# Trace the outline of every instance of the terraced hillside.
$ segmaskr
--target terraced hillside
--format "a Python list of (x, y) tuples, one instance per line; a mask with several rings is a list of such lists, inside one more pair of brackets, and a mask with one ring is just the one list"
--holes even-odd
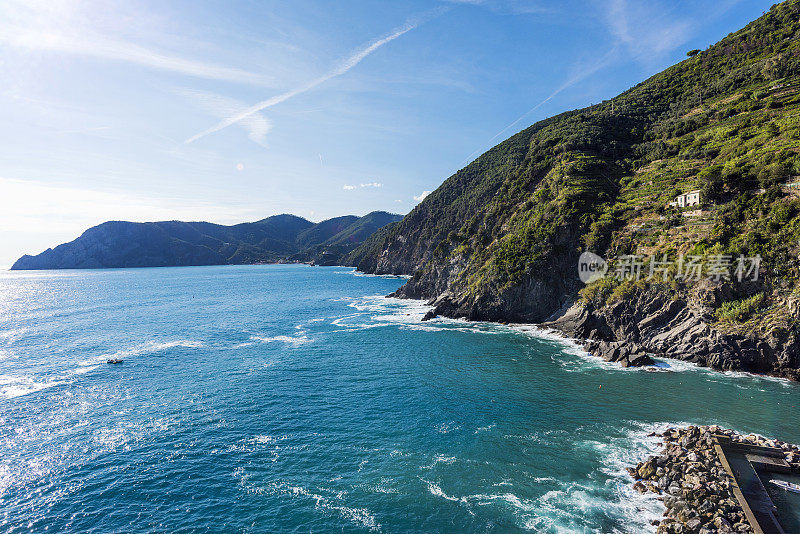
[[(608, 101), (539, 122), (498, 145), (452, 176), (399, 223), (374, 234), (347, 259), (366, 272), (412, 274), (412, 279), (397, 293), (401, 296), (433, 299), (440, 314), (486, 320), (537, 322), (562, 318), (552, 324), (574, 335), (645, 343), (647, 350), (722, 368), (735, 368), (797, 376), (798, 355), (800, 204), (794, 182), (800, 180), (800, 3), (794, 0), (777, 5), (755, 22)], [(699, 256), (705, 265), (716, 258), (762, 257), (758, 280), (712, 279), (689, 280), (673, 275), (666, 281), (606, 277), (584, 288), (577, 275), (578, 256), (588, 250), (609, 258), (635, 254), (645, 266), (653, 259)], [(700, 189), (702, 205), (679, 209), (668, 205), (678, 194)]]

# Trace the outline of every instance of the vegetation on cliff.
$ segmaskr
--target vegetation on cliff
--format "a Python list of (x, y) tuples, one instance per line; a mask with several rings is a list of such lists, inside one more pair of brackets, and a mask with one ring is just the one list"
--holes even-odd
[[(577, 279), (577, 257), (585, 249), (607, 257), (634, 254), (644, 257), (686, 254), (762, 257), (760, 283), (724, 290), (712, 304), (714, 320), (726, 328), (767, 317), (774, 304), (786, 307), (799, 286), (800, 203), (791, 184), (800, 178), (800, 3), (793, 0), (774, 6), (767, 14), (703, 51), (690, 51), (688, 58), (608, 101), (541, 121), (501, 143), (449, 178), (399, 223), (375, 234), (347, 258), (349, 262), (365, 271), (414, 274), (401, 295), (447, 300), (449, 313), (472, 318), (541, 321), (575, 297), (582, 286)], [(703, 211), (668, 207), (668, 202), (679, 194), (700, 189)], [(605, 286), (584, 291), (619, 298), (633, 283), (602, 281)], [(664, 289), (678, 293), (691, 289), (685, 284), (671, 284)]]

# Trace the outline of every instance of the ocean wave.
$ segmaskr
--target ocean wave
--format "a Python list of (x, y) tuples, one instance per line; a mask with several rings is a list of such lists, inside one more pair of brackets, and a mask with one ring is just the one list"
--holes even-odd
[(479, 427), (474, 431), (475, 434), (479, 434), (479, 433), (491, 431), (493, 429), (497, 427), (496, 423), (492, 423), (490, 424), (485, 426)]
[[(205, 346), (205, 343), (201, 341), (183, 340), (176, 340), (164, 342), (149, 341), (140, 345), (99, 356), (98, 359), (103, 360), (110, 358), (115, 359), (121, 359), (127, 357), (131, 357), (154, 353), (178, 347), (187, 348), (201, 348)], [(90, 361), (85, 364), (94, 363)]]
[(442, 454), (434, 455), (429, 464), (420, 466), (419, 469), (424, 470), (430, 470), (435, 468), (439, 464), (449, 465), (453, 464), (457, 461), (457, 457), (453, 456), (447, 456)]
[(305, 344), (310, 343), (312, 339), (303, 334), (296, 336), (288, 336), (284, 335), (270, 336), (251, 336), (250, 339), (257, 342), (264, 343), (270, 343), (279, 342), (288, 344), (296, 347)]
[(22, 336), (28, 329), (23, 327), (24, 328), (13, 328), (6, 330), (0, 331), (0, 341), (11, 344), (19, 340)]
[[(469, 321), (463, 318), (437, 317), (428, 322), (421, 321), (425, 314), (434, 309), (426, 300), (403, 299), (378, 295), (373, 295), (354, 299), (342, 299), (351, 301), (348, 305), (362, 312), (373, 312), (369, 323), (359, 322), (351, 324), (346, 323), (347, 318), (363, 318), (362, 314), (355, 314), (334, 320), (333, 324), (351, 329), (364, 329), (397, 325), (406, 330), (432, 332), (458, 331), (468, 333), (492, 334), (515, 333), (550, 343), (560, 348), (559, 353), (551, 356), (555, 362), (568, 372), (581, 372), (592, 369), (600, 369), (616, 372), (674, 372), (695, 371), (715, 373), (726, 377), (745, 378), (781, 384), (785, 387), (796, 387), (797, 383), (784, 378), (739, 371), (718, 371), (686, 361), (667, 358), (654, 358), (656, 365), (641, 367), (623, 367), (615, 362), (609, 362), (584, 350), (582, 340), (569, 337), (560, 332), (534, 324), (507, 324), (479, 321)], [(575, 358), (561, 358), (560, 355), (571, 356)]]
[(97, 369), (100, 365), (84, 365), (86, 366), (81, 366), (73, 370), (74, 375), (82, 375)]
[(56, 374), (44, 374), (40, 376), (33, 374), (10, 375), (12, 374), (0, 375), (0, 398), (15, 398), (20, 397), (41, 391), (57, 386), (72, 383), (78, 376), (86, 374), (97, 369), (99, 365), (96, 361), (90, 362), (80, 362), (78, 367)]
[(455, 424), (457, 423), (450, 421), (452, 422), (446, 422), (440, 423), (435, 425), (434, 428), (438, 433), (443, 434), (447, 434), (451, 432), (456, 431), (461, 429), (461, 425)]
[(18, 376), (10, 375), (0, 375), (0, 397), (9, 399), (23, 396), (63, 384), (66, 382), (63, 378), (43, 378), (27, 375)]
[(390, 279), (404, 279), (406, 280), (412, 277), (409, 275), (379, 274), (375, 274), (365, 273), (361, 272), (354, 268), (355, 269), (344, 271), (334, 271), (335, 274), (352, 275), (350, 276), (363, 277), (377, 278)]
[[(462, 505), (471, 515), (477, 507), (494, 506), (509, 510), (518, 528), (550, 532), (570, 532), (597, 531), (598, 525), (605, 525), (603, 532), (625, 533), (655, 532), (651, 522), (661, 517), (664, 511), (663, 503), (653, 494), (640, 494), (633, 489), (633, 482), (626, 469), (656, 452), (659, 438), (649, 434), (668, 428), (669, 423), (647, 424), (625, 422), (626, 429), (601, 433), (612, 436), (602, 441), (588, 440), (577, 443), (577, 448), (587, 450), (583, 454), (598, 456), (598, 467), (581, 480), (562, 479), (555, 473), (544, 476), (532, 476), (529, 480), (537, 485), (532, 487), (527, 484), (521, 492), (507, 478), (491, 485), (499, 491), (485, 491), (462, 495), (447, 490), (442, 481), (421, 478), (431, 496)], [(560, 433), (545, 432), (529, 437), (538, 442), (555, 443), (568, 438)], [(537, 486), (541, 487), (539, 495), (535, 494)], [(511, 437), (526, 439), (524, 435)]]
[(394, 477), (382, 476), (378, 482), (366, 482), (355, 485), (354, 488), (358, 488), (370, 493), (374, 493), (386, 495), (396, 495), (401, 493), (399, 489), (396, 486), (397, 481)]
[(381, 526), (376, 517), (371, 511), (363, 507), (352, 507), (346, 505), (345, 500), (347, 495), (346, 491), (336, 491), (321, 487), (313, 489), (283, 481), (273, 482), (265, 486), (257, 486), (250, 482), (250, 477), (243, 468), (237, 468), (234, 472), (234, 476), (238, 479), (241, 486), (250, 493), (275, 496), (283, 495), (293, 498), (303, 498), (313, 501), (315, 508), (326, 514), (334, 513), (355, 525), (373, 532), (381, 532)]

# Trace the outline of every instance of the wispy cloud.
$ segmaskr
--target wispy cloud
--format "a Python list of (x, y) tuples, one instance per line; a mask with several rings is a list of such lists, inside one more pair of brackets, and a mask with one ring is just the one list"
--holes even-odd
[(384, 185), (382, 183), (374, 181), (375, 182), (362, 183), (358, 186), (352, 185), (344, 185), (343, 188), (345, 190), (354, 190), (358, 188), (358, 187), (363, 188), (380, 188)]
[(499, 138), (516, 126), (524, 119), (565, 90), (609, 65), (619, 49), (614, 47), (597, 60), (585, 63), (578, 63), (572, 70), (566, 80), (545, 98), (498, 132), (482, 146), (471, 153), (461, 164), (464, 164), (472, 160), (476, 155), (490, 146)]
[(692, 25), (688, 20), (671, 17), (668, 7), (655, 5), (648, 6), (638, 2), (633, 3), (626, 0), (611, 0), (602, 4), (604, 8), (604, 21), (615, 40), (636, 60), (648, 64), (663, 57), (663, 55), (686, 43), (692, 34)]
[(271, 86), (275, 83), (272, 78), (237, 68), (180, 56), (138, 44), (92, 26), (89, 17), (78, 9), (80, 4), (73, 2), (46, 2), (9, 0), (0, 4), (0, 43), (15, 49), (59, 53), (134, 64), (153, 69), (197, 77), (234, 82)]
[(414, 29), (421, 23), (422, 19), (406, 22), (406, 23), (388, 34), (371, 42), (355, 51), (348, 56), (336, 67), (327, 73), (305, 84), (260, 102), (239, 113), (233, 115), (221, 121), (216, 125), (187, 139), (186, 144), (191, 143), (212, 133), (219, 131), (240, 121), (253, 114), (286, 101), (300, 94), (307, 92), (328, 81), (344, 74), (353, 68), (368, 56), (383, 46)]
[[(223, 118), (242, 111), (247, 108), (247, 104), (235, 99), (209, 92), (186, 89), (178, 89), (177, 93), (188, 98), (210, 114), (218, 118)], [(237, 124), (245, 130), (251, 140), (260, 145), (265, 146), (267, 133), (272, 129), (272, 122), (260, 113), (252, 113)]]
[(564, 82), (543, 99), (498, 132), (483, 145), (469, 155), (461, 164), (465, 164), (521, 123), (527, 117), (564, 91), (617, 61), (626, 57), (648, 64), (687, 42), (691, 34), (691, 26), (687, 21), (670, 18), (664, 9), (653, 7), (646, 7), (638, 3), (632, 4), (625, 0), (612, 0), (598, 4), (602, 7), (602, 22), (608, 29), (613, 38), (613, 42), (610, 48), (602, 57), (585, 61), (576, 62)]
[(419, 195), (413, 196), (413, 199), (418, 202), (422, 201), (428, 196), (432, 193), (432, 191), (426, 190)]

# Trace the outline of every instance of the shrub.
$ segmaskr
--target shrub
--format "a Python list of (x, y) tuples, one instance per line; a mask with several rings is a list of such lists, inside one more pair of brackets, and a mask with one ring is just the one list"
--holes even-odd
[(754, 313), (762, 307), (766, 300), (766, 295), (762, 292), (747, 298), (723, 303), (715, 312), (717, 319), (724, 322), (744, 322)]

